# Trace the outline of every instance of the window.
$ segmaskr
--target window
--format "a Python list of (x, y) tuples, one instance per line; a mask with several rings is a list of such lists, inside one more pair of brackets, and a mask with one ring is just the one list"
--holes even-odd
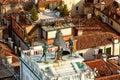
[(79, 8), (79, 7), (77, 5), (76, 10), (77, 12)]
[(107, 54), (111, 54), (111, 47), (107, 48), (106, 47), (106, 52)]
[(113, 21), (112, 22), (111, 20), (110, 25), (113, 26)]
[(104, 53), (103, 52), (103, 50), (101, 49), (99, 49), (98, 54)]

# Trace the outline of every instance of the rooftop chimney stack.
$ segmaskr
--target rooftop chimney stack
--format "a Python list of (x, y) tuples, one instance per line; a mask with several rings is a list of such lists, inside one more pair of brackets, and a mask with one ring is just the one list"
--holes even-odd
[(13, 50), (13, 45), (14, 41), (13, 43), (12, 38), (9, 37), (8, 40), (8, 44)]
[(102, 12), (105, 8), (105, 2), (102, 1), (101, 4), (101, 10)]
[(31, 46), (30, 51), (30, 55), (34, 55), (34, 50)]
[(6, 56), (6, 59), (8, 64), (12, 64), (12, 56)]
[(14, 49), (16, 55), (17, 53), (17, 46), (14, 46)]
[(92, 14), (88, 12), (87, 15), (87, 19), (90, 19), (92, 16)]
[(106, 62), (107, 61), (107, 57), (106, 54), (103, 54), (102, 56), (104, 61)]
[(18, 24), (19, 20), (19, 15), (17, 15), (16, 17), (16, 21)]

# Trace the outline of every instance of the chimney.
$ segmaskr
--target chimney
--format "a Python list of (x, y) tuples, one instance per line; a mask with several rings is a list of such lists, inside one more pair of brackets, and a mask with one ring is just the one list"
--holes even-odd
[(111, 15), (111, 11), (109, 11), (109, 17)]
[(116, 19), (116, 15), (114, 13), (114, 19)]
[(6, 17), (4, 17), (4, 24), (8, 23), (7, 22)]
[(107, 58), (106, 54), (103, 54), (102, 56), (104, 61), (106, 62)]
[(8, 44), (13, 50), (13, 45), (14, 41), (13, 43), (12, 38), (9, 37), (8, 40)]
[(34, 50), (31, 46), (30, 51), (30, 55), (34, 55)]
[(102, 12), (105, 8), (105, 2), (102, 1), (101, 4), (101, 10)]
[(16, 21), (18, 24), (19, 20), (19, 15), (17, 15), (16, 17)]
[(78, 36), (81, 36), (83, 34), (83, 30), (78, 30)]
[(8, 64), (12, 64), (12, 56), (6, 56), (6, 59)]
[(93, 16), (92, 15), (91, 13), (87, 13), (87, 19), (89, 19)]
[(94, 54), (98, 55), (98, 53), (99, 49), (95, 49), (94, 52)]
[(14, 47), (15, 54), (17, 54), (17, 46)]

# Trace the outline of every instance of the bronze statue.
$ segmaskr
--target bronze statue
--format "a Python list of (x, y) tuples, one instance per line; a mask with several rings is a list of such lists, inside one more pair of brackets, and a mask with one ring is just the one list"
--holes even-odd
[(58, 45), (58, 48), (56, 52), (56, 58), (55, 62), (59, 62), (59, 60), (63, 60), (62, 57), (63, 48), (62, 50), (60, 47), (60, 45)]
[(70, 55), (72, 58), (72, 54), (73, 52), (74, 46), (73, 42), (71, 38), (69, 38), (69, 43), (70, 51)]
[(46, 56), (48, 49), (48, 44), (46, 42), (43, 47), (41, 48), (43, 48), (43, 52), (42, 56), (40, 60), (40, 62), (43, 57), (44, 57), (44, 62), (46, 62)]

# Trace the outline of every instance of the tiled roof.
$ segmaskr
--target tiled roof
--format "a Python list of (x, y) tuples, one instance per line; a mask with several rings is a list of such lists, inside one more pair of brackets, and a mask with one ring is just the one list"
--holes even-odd
[(24, 1), (22, 0), (0, 0), (0, 3), (5, 4), (16, 3)]
[[(100, 12), (102, 12), (106, 15), (110, 17), (115, 21), (120, 24), (120, 18), (119, 20), (120, 16), (120, 8), (118, 7), (110, 6), (114, 4), (112, 3), (116, 1), (114, 0), (104, 0), (105, 4), (105, 9), (102, 11)], [(100, 9), (100, 3), (99, 3), (95, 5), (95, 8)], [(118, 4), (119, 6), (119, 3)], [(116, 17), (115, 18), (115, 16), (116, 16)]]
[[(96, 32), (98, 33), (98, 32), (112, 32), (112, 33), (118, 34), (110, 27), (106, 24), (101, 21), (98, 17), (92, 17), (91, 19), (78, 18), (78, 19), (76, 18), (75, 21), (73, 17), (73, 22), (77, 26), (75, 28), (79, 30), (83, 30), (83, 35), (86, 35), (86, 34), (92, 34)], [(80, 23), (79, 23), (79, 19), (80, 19)], [(79, 26), (79, 25), (82, 25), (82, 26)], [(77, 19), (77, 20), (76, 19)]]
[(102, 59), (96, 59), (98, 60), (86, 61), (85, 63), (94, 70), (95, 70), (96, 67), (97, 74), (96, 72), (97, 75), (95, 80), (120, 80), (120, 74), (118, 74), (117, 70), (118, 68), (112, 64), (111, 63), (108, 59), (106, 62)]
[(60, 2), (62, 0), (47, 0), (45, 1), (56, 2)]
[(0, 41), (0, 45), (2, 53), (0, 54), (3, 54), (5, 56), (12, 56), (12, 63), (20, 62), (19, 61), (19, 60), (17, 56), (16, 56), (14, 52), (13, 54), (13, 51), (5, 44), (1, 42)]
[(1, 26), (3, 27), (0, 27), (0, 30), (4, 30), (5, 28), (5, 26)]
[[(0, 80), (3, 80), (7, 78), (13, 77), (13, 75), (4, 65), (0, 64)], [(1, 59), (0, 58), (0, 60), (1, 60)]]
[[(12, 15), (12, 19), (16, 19), (19, 15), (19, 20), (18, 25), (22, 26), (20, 27), (22, 28), (26, 28), (26, 26), (31, 24), (30, 21), (31, 20), (29, 20), (24, 16), (26, 15), (21, 16), (20, 14), (16, 13)], [(14, 24), (13, 23), (13, 25), (14, 25)]]
[(85, 7), (93, 7), (94, 6), (93, 1), (94, 0), (88, 0), (90, 1), (86, 0), (85, 3)]
[(114, 37), (118, 37), (116, 38), (120, 39), (119, 36), (116, 35), (112, 33), (108, 32), (97, 32), (99, 33), (95, 33), (86, 35), (82, 35), (77, 37), (78, 39), (78, 50), (82, 49), (91, 48), (97, 46), (102, 46), (107, 44), (111, 44), (112, 42), (112, 38)]
[(106, 76), (104, 77), (96, 78), (96, 80), (120, 80), (120, 74), (116, 74), (114, 75)]
[(58, 3), (62, 0), (47, 0), (45, 1), (39, 0), (38, 5), (40, 7), (44, 7), (48, 6), (50, 2), (58, 2)]
[[(105, 1), (105, 5), (106, 7), (112, 4), (115, 0), (103, 0), (104, 3)], [(100, 9), (101, 6), (100, 3), (96, 3), (98, 4), (95, 4), (95, 7), (99, 9)]]
[(98, 60), (87, 61), (85, 62), (88, 66), (92, 68), (93, 71), (96, 67), (96, 71), (98, 71), (96, 74), (98, 75), (95, 77), (108, 76), (106, 75), (111, 75), (111, 71), (110, 70), (106, 64), (103, 60), (104, 59), (96, 59)]

